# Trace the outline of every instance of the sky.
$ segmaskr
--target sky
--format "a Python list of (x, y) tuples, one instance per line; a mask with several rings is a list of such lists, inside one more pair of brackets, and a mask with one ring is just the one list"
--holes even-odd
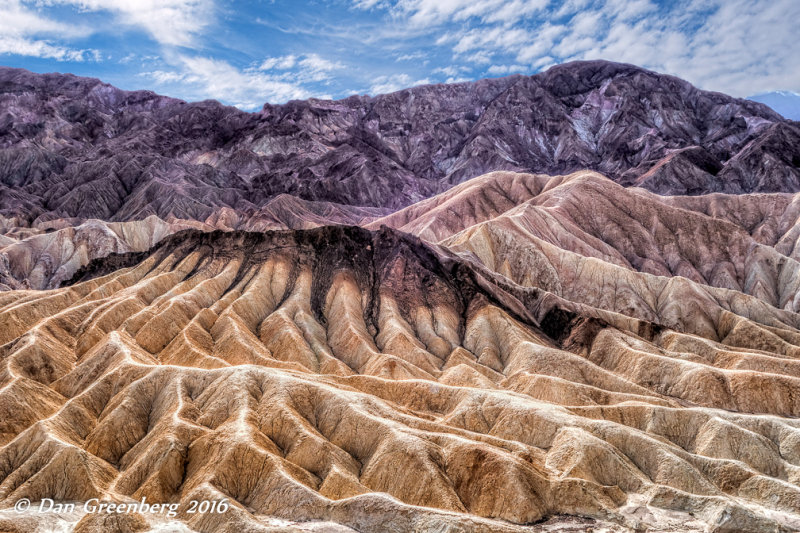
[(778, 90), (800, 93), (800, 40), (796, 31), (800, 15), (799, 0), (249, 0), (0, 0), (0, 65), (25, 68), (37, 72), (65, 72), (98, 78), (126, 90), (147, 89), (191, 101), (214, 99), (248, 110), (259, 110), (265, 102), (276, 103), (308, 98), (343, 98), (353, 94), (381, 94), (420, 84), (466, 81), (518, 73), (533, 74), (570, 60), (601, 59), (624, 62), (681, 77), (700, 87), (741, 97)]

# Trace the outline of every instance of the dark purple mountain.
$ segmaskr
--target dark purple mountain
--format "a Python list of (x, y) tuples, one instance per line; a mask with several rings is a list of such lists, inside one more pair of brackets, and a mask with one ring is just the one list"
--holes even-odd
[(636, 185), (663, 194), (683, 194), (800, 191), (800, 124), (785, 120), (763, 104), (699, 90), (685, 81), (628, 65), (596, 61), (564, 64), (530, 77), (519, 76), (450, 85), (429, 85), (374, 97), (356, 96), (337, 101), (311, 100), (264, 106), (260, 112), (248, 113), (210, 101), (187, 103), (147, 91), (125, 92), (94, 79), (57, 74), (38, 75), (21, 69), (0, 68), (0, 216), (17, 217), (20, 225), (57, 218), (141, 219), (151, 214), (203, 220), (221, 206), (243, 211), (255, 210), (276, 195), (287, 193), (304, 199), (353, 205), (400, 208), (491, 170), (505, 169), (557, 174), (589, 167), (625, 185)]

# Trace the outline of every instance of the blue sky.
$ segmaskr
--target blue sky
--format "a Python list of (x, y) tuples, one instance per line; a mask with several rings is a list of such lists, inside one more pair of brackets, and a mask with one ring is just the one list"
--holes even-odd
[(253, 0), (0, 0), (0, 64), (44, 72), (64, 72), (97, 77), (124, 89), (148, 89), (188, 100), (212, 98), (249, 110), (260, 108), (264, 102), (279, 103), (300, 97), (341, 98), (353, 94), (377, 94), (425, 83), (454, 82), (519, 73), (534, 74), (554, 64), (576, 59), (606, 59), (632, 63), (685, 78), (700, 87), (741, 97), (773, 90), (800, 91), (800, 40), (796, 31), (800, 15), (800, 0), (681, 0), (670, 2), (647, 0)]

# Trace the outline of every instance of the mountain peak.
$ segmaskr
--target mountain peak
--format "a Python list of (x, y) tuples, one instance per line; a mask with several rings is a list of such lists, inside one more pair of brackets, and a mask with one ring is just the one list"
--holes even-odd
[[(210, 101), (189, 104), (147, 91), (125, 92), (94, 79), (54, 74), (39, 75), (18, 69), (0, 69), (0, 164), (4, 170), (0, 187), (14, 187), (13, 193), (0, 195), (0, 216), (24, 218), (29, 225), (56, 218), (135, 220), (154, 215), (202, 221), (222, 207), (254, 212), (279, 193), (309, 200), (361, 206), (399, 208), (446, 190), (451, 186), (490, 171), (507, 170), (561, 174), (583, 169), (596, 170), (625, 185), (637, 183), (658, 193), (763, 192), (794, 191), (794, 180), (767, 179), (751, 158), (735, 157), (748, 146), (766, 146), (788, 177), (797, 174), (798, 146), (757, 142), (782, 117), (760, 104), (696, 89), (687, 82), (630, 65), (600, 61), (584, 61), (556, 66), (534, 76), (516, 76), (450, 85), (424, 86), (376, 97), (356, 96), (337, 101), (312, 100), (265, 106), (260, 113), (248, 113)], [(682, 169), (669, 171), (672, 152), (693, 146), (704, 153), (702, 166), (694, 168), (691, 158), (676, 158)], [(658, 167), (660, 179), (640, 178)]]

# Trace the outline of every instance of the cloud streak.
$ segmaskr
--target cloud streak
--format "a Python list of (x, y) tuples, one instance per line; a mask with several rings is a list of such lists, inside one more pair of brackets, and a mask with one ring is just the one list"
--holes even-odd
[(406, 73), (400, 73), (398, 74), (379, 76), (374, 79), (374, 83), (369, 87), (369, 93), (375, 95), (389, 93), (412, 87), (431, 83), (431, 80), (427, 78), (416, 80)]
[(17, 0), (6, 0), (0, 7), (0, 54), (7, 54), (41, 58), (53, 59), (57, 61), (72, 61), (79, 62), (97, 58), (97, 50), (78, 49), (55, 42), (55, 39), (74, 38), (85, 36), (90, 33), (90, 29), (78, 25), (68, 24), (43, 16), (23, 5)]
[(176, 66), (170, 70), (157, 70), (143, 75), (163, 87), (179, 85), (194, 99), (214, 98), (245, 109), (257, 109), (267, 102), (283, 102), (288, 100), (309, 98), (313, 96), (330, 98), (332, 95), (321, 95), (306, 88), (306, 84), (322, 82), (331, 78), (333, 72), (342, 68), (343, 64), (328, 60), (316, 54), (282, 56), (265, 58), (256, 66), (241, 69), (224, 60), (209, 57), (175, 54), (170, 56), (170, 64)]
[(174, 46), (192, 46), (196, 44), (196, 40), (214, 20), (215, 5), (213, 0), (41, 0), (43, 4), (73, 6), (79, 10), (92, 12), (105, 11), (113, 14), (118, 22), (126, 26), (138, 28), (146, 32), (154, 40), (160, 44)]
[(193, 99), (204, 99), (211, 98), (227, 102), (232, 105), (246, 109), (256, 109), (268, 101), (282, 101), (309, 98), (312, 94), (298, 85), (269, 75), (256, 69), (241, 70), (223, 60), (206, 57), (180, 55), (173, 60), (181, 65), (175, 70), (160, 70), (144, 74), (159, 85), (168, 86), (178, 84)]

